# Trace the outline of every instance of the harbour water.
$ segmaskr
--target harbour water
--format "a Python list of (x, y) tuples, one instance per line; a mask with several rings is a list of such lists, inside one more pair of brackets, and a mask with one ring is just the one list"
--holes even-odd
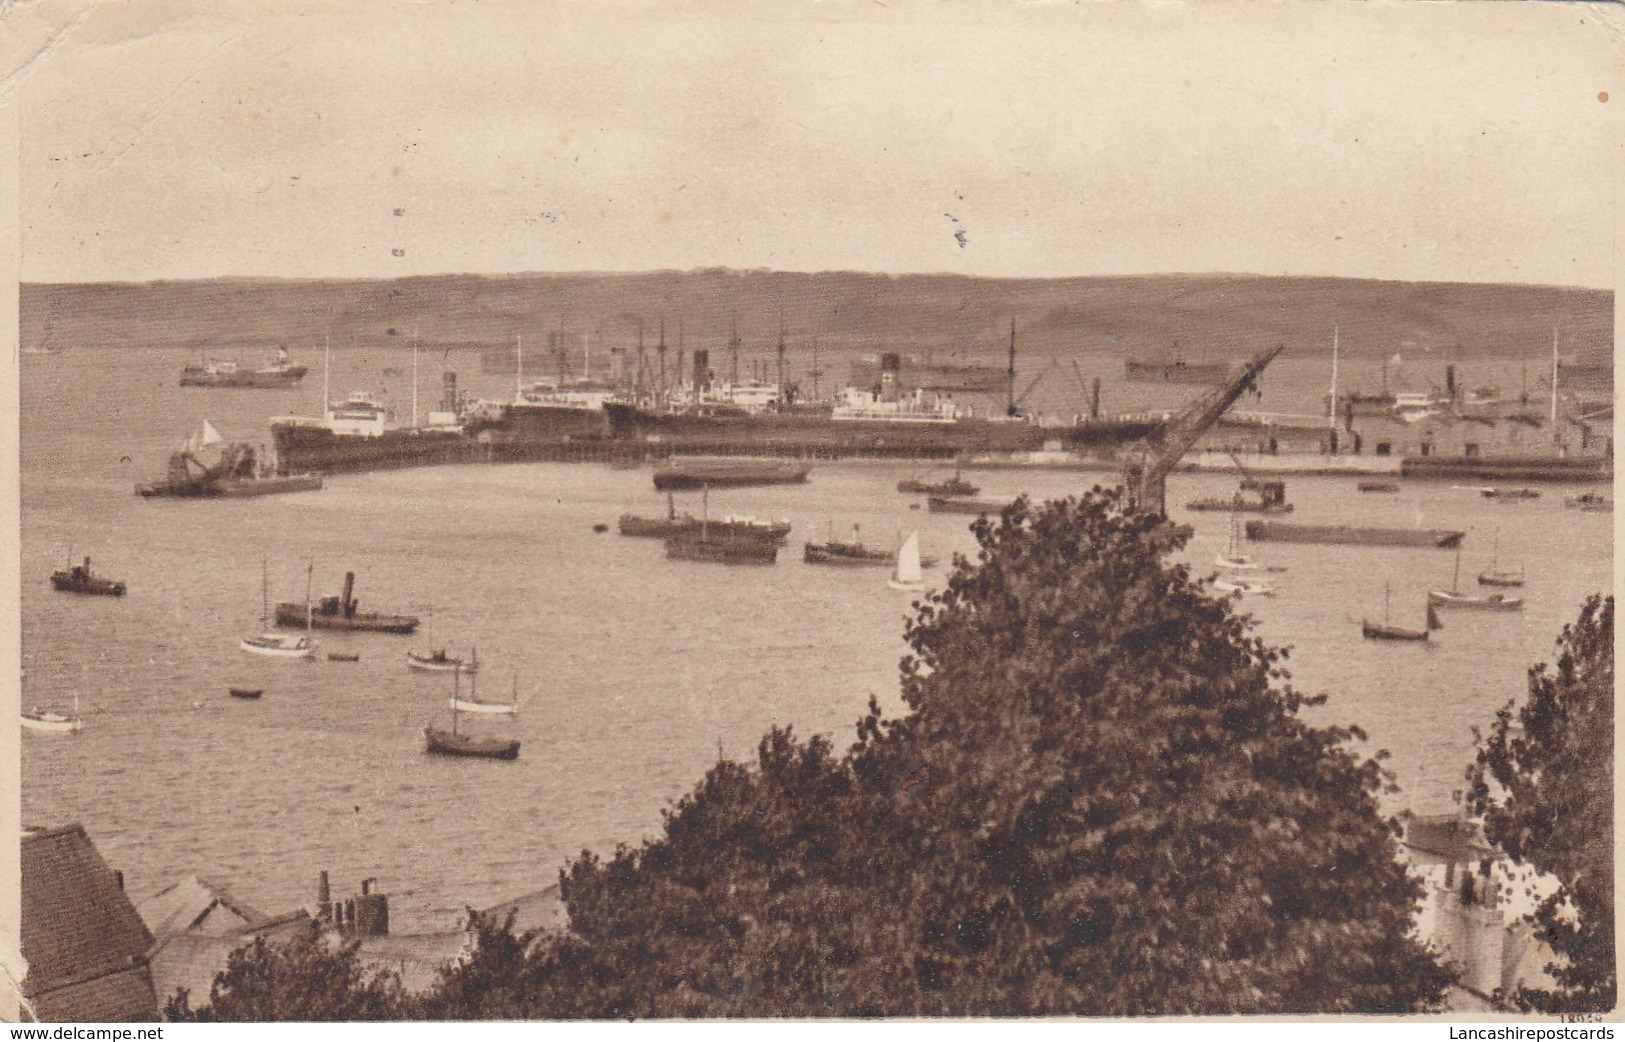
[[(318, 870), (340, 881), (377, 877), (398, 933), (456, 926), (465, 906), (483, 907), (552, 884), (567, 856), (641, 840), (719, 755), (746, 759), (770, 725), (829, 735), (843, 748), (871, 693), (893, 712), (908, 595), (886, 588), (884, 570), (822, 568), (801, 563), (801, 542), (850, 535), (887, 546), (917, 527), (927, 556), (973, 550), (967, 517), (927, 514), (921, 497), (895, 493), (895, 482), (923, 471), (906, 463), (819, 463), (805, 485), (712, 493), (710, 511), (791, 519), (796, 525), (776, 567), (741, 568), (667, 561), (659, 542), (615, 535), (620, 512), (663, 513), (649, 470), (563, 464), (477, 465), (331, 477), (323, 491), (245, 501), (141, 500), (132, 488), (159, 473), (173, 444), (208, 418), (228, 437), (264, 440), (269, 416), (314, 411), (320, 398), (320, 362), (298, 391), (181, 390), (178, 352), (81, 350), (22, 359), (22, 577), (24, 705), (70, 705), (76, 692), (87, 724), (79, 736), (22, 735), (22, 808), (25, 823), (82, 822), (138, 901), (190, 873), (217, 880), (269, 913), (310, 901)], [(1290, 645), (1295, 686), (1331, 696), (1309, 719), (1364, 727), (1368, 750), (1387, 748), (1400, 788), (1390, 808), (1445, 809), (1471, 755), (1472, 731), (1523, 690), (1528, 665), (1544, 659), (1587, 595), (1612, 583), (1612, 516), (1564, 510), (1562, 486), (1528, 502), (1498, 502), (1444, 482), (1403, 482), (1399, 495), (1361, 495), (1352, 477), (1288, 478), (1293, 521), (1458, 528), (1469, 532), (1460, 562), (1464, 590), (1491, 561), (1527, 572), (1524, 612), (1448, 611), (1434, 641), (1416, 646), (1362, 640), (1361, 617), (1381, 618), (1387, 583), (1394, 625), (1421, 626), (1426, 588), (1450, 586), (1456, 555), (1445, 550), (1257, 544), (1247, 552), (1282, 567), (1276, 597), (1245, 602), (1269, 642)], [(414, 637), (316, 633), (322, 652), (315, 661), (272, 661), (240, 652), (237, 639), (260, 629), (263, 566), (273, 601), (333, 594), (353, 569), (361, 608), (422, 615)], [(406, 670), (406, 650), (478, 648), (480, 697), (503, 700), (517, 684), (520, 716), (465, 724), (523, 740), (516, 763), (448, 760), (424, 753), (423, 726), (449, 720), (450, 678)], [(1229, 516), (1184, 511), (1185, 500), (1233, 491), (1233, 476), (1180, 474), (1169, 481), (1172, 516), (1196, 526), (1187, 557), (1204, 575), (1228, 543)], [(984, 497), (1067, 495), (1110, 476), (1043, 470), (976, 470)], [(128, 583), (124, 599), (75, 597), (50, 590), (49, 571), (88, 554), (96, 570)], [(383, 363), (358, 355), (335, 355), (335, 394), (366, 382)], [(229, 686), (264, 688), (257, 703), (229, 698)], [(359, 652), (356, 663), (327, 661), (325, 651)]]

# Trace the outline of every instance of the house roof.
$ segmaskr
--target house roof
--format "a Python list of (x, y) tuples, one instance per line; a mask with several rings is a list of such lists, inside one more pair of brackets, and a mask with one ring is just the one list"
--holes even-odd
[(1461, 863), (1495, 854), (1494, 850), (1486, 844), (1476, 823), (1460, 817), (1459, 813), (1431, 815), (1413, 815), (1406, 822), (1403, 843), (1411, 850), (1434, 856), (1445, 862)]
[(105, 863), (79, 823), (51, 829), (25, 829), (21, 844), (21, 948), (30, 968), (23, 989), (30, 997), (143, 966), (154, 941), (113, 871)]
[[(214, 934), (235, 933), (266, 918), (260, 911), (238, 900), (219, 884), (195, 876), (183, 879), (144, 901), (138, 907), (138, 911), (153, 935), (161, 941), (184, 931), (202, 928)], [(227, 913), (218, 919), (209, 914), (219, 908)]]
[(557, 884), (552, 884), (540, 890), (529, 893), (494, 906), (481, 912), (482, 918), (498, 923), (503, 922), (508, 913), (513, 912), (515, 917), (513, 926), (516, 934), (531, 930), (562, 930), (568, 926), (568, 915)]

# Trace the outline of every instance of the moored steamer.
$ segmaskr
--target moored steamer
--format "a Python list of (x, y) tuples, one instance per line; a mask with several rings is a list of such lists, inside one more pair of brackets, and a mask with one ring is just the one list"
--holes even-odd
[(180, 377), (180, 385), (184, 387), (201, 387), (251, 389), (283, 389), (296, 387), (307, 372), (307, 367), (290, 364), (286, 349), (279, 349), (277, 356), (270, 362), (257, 368), (248, 368), (235, 361), (208, 361), (185, 366)]
[(275, 618), (277, 625), (342, 630), (410, 634), (416, 629), (420, 621), (418, 617), (409, 615), (358, 611), (358, 602), (352, 597), (355, 575), (347, 571), (342, 595), (323, 597), (317, 604), (309, 605), (284, 602), (276, 605)]

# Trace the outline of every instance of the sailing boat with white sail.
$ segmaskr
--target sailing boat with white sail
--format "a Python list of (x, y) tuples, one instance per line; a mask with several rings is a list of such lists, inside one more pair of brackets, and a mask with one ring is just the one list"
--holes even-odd
[(894, 570), (888, 581), (888, 586), (893, 589), (915, 591), (924, 590), (923, 572), (919, 548), (918, 530), (910, 533), (898, 550)]

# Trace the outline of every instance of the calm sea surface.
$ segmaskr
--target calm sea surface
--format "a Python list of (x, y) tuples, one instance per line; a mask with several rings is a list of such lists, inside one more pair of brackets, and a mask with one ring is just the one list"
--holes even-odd
[[(713, 494), (711, 511), (792, 518), (792, 541), (771, 569), (667, 562), (659, 542), (614, 535), (620, 512), (661, 513), (648, 469), (538, 464), (436, 468), (333, 477), (324, 491), (239, 502), (141, 500), (132, 486), (160, 475), (170, 447), (209, 418), (227, 437), (266, 441), (268, 417), (319, 409), (320, 363), (299, 391), (179, 389), (180, 352), (84, 350), (22, 358), (22, 635), (24, 704), (80, 705), (87, 725), (79, 736), (23, 735), (23, 820), (32, 823), (82, 822), (139, 900), (190, 873), (216, 879), (269, 913), (310, 901), (319, 869), (346, 895), (365, 877), (378, 877), (399, 933), (456, 926), (464, 906), (482, 907), (553, 883), (566, 856), (643, 839), (719, 755), (746, 758), (770, 725), (829, 735), (844, 749), (871, 693), (892, 711), (908, 596), (885, 587), (885, 571), (806, 567), (800, 543), (852, 531), (882, 545), (917, 527), (927, 555), (972, 550), (967, 518), (927, 515), (893, 487), (918, 467), (860, 462), (817, 465), (808, 485)], [(1561, 486), (1528, 503), (1501, 504), (1447, 483), (1406, 482), (1398, 496), (1360, 495), (1352, 478), (1294, 478), (1287, 485), (1297, 521), (1456, 527), (1470, 532), (1461, 561), (1464, 589), (1492, 558), (1529, 573), (1522, 613), (1448, 612), (1437, 641), (1421, 646), (1363, 641), (1361, 616), (1382, 617), (1385, 582), (1392, 584), (1394, 624), (1421, 625), (1425, 588), (1452, 583), (1451, 551), (1260, 544), (1252, 552), (1286, 568), (1277, 597), (1246, 602), (1270, 642), (1290, 645), (1295, 685), (1331, 696), (1312, 721), (1359, 724), (1386, 750), (1401, 787), (1392, 808), (1445, 806), (1471, 754), (1471, 729), (1523, 690), (1527, 666), (1544, 658), (1587, 594), (1610, 585), (1612, 516), (1564, 510)], [(317, 634), (323, 649), (359, 652), (360, 662), (272, 661), (238, 651), (237, 638), (259, 630), (264, 566), (272, 600), (303, 600), (311, 565), (316, 596), (335, 593), (352, 569), (362, 607), (420, 614), (418, 636)], [(481, 697), (503, 698), (517, 685), (522, 715), (471, 725), (523, 739), (517, 763), (450, 760), (424, 754), (422, 727), (448, 721), (449, 678), (408, 672), (403, 653), (433, 646), (479, 649)], [(402, 413), (410, 413), (410, 361), (336, 352), (332, 391), (388, 388)], [(1067, 495), (1109, 475), (1008, 470), (972, 473), (986, 496)], [(131, 590), (122, 600), (56, 594), (46, 581), (52, 569), (83, 555)], [(1227, 546), (1228, 517), (1174, 510), (1196, 526), (1188, 558), (1204, 568)], [(1231, 475), (1183, 475), (1170, 481), (1170, 504), (1234, 489)], [(466, 385), (495, 395), (507, 384), (454, 356)], [(1302, 363), (1298, 384), (1319, 391), (1323, 366)], [(234, 685), (265, 688), (258, 703), (228, 698)]]

